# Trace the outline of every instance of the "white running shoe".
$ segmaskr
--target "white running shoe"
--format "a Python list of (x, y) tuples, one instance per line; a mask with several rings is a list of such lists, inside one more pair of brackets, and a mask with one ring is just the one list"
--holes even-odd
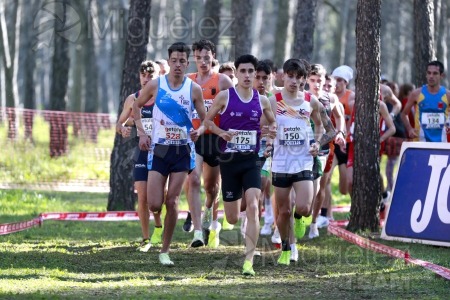
[(317, 218), (316, 222), (317, 226), (317, 228), (321, 228), (326, 227), (329, 225), (329, 219), (326, 217), (319, 215)]
[(272, 205), (270, 203), (270, 198), (269, 201), (265, 203), (264, 218), (264, 223), (272, 225), (274, 221)]
[(298, 260), (298, 249), (296, 248), (296, 244), (291, 244), (291, 250), (290, 261), (293, 262), (297, 262)]
[(260, 234), (263, 235), (268, 235), (272, 234), (272, 229), (271, 224), (269, 224), (265, 223), (261, 229)]
[(319, 237), (319, 233), (318, 228), (316, 223), (311, 223), (310, 226), (309, 235), (308, 235), (310, 239), (312, 239), (318, 237)]
[(277, 227), (276, 226), (273, 234), (271, 238), (272, 243), (275, 244), (281, 244), (281, 238)]
[(191, 247), (195, 248), (204, 246), (205, 244), (203, 237), (203, 232), (200, 230), (195, 230), (194, 233), (194, 237), (190, 245), (190, 247)]

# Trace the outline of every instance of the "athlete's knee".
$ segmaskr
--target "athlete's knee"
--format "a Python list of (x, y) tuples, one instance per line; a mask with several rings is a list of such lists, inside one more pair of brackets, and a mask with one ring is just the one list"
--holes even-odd
[(303, 205), (296, 205), (296, 213), (302, 216), (309, 217), (311, 214), (311, 207), (310, 205), (306, 205), (302, 204)]
[(289, 219), (292, 213), (291, 209), (288, 207), (284, 208), (279, 208), (278, 213), (278, 218), (285, 219), (285, 220)]
[(239, 219), (239, 216), (237, 215), (230, 214), (226, 214), (226, 218), (228, 223), (233, 225), (237, 223)]
[(200, 174), (195, 173), (195, 171), (189, 175), (189, 188), (200, 188), (201, 184), (201, 176), (198, 175)]

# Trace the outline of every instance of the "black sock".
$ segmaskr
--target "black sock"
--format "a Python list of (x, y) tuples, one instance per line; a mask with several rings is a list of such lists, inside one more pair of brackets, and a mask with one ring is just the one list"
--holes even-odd
[(284, 242), (283, 240), (281, 244), (282, 248), (282, 251), (289, 251), (291, 250), (289, 242), (289, 240), (284, 240)]
[(326, 208), (321, 208), (321, 210), (320, 215), (326, 217), (327, 215), (327, 213), (328, 209)]
[(162, 224), (161, 226), (156, 226), (155, 224), (155, 228), (162, 228)]
[(294, 218), (297, 219), (301, 219), (302, 217), (302, 216), (295, 212), (294, 214)]
[(382, 197), (385, 198), (388, 196), (388, 191), (385, 191), (382, 193)]

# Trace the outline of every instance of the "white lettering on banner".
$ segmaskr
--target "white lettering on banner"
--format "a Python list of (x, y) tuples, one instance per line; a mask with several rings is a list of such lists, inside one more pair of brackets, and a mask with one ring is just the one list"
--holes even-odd
[(64, 219), (78, 219), (80, 215), (77, 213), (73, 214), (67, 214), (66, 218)]
[(85, 218), (88, 219), (96, 219), (100, 216), (99, 215), (98, 213), (91, 213), (87, 214)]
[[(412, 209), (410, 222), (412, 230), (416, 233), (419, 233), (425, 230), (430, 223), (438, 190), (441, 172), (444, 168), (448, 168), (445, 172), (441, 182), (441, 187), (439, 190), (438, 203), (437, 208), (439, 217), (442, 222), (446, 224), (450, 224), (450, 213), (448, 210), (448, 205), (447, 201), (450, 185), (450, 166), (448, 166), (448, 156), (440, 155), (430, 155), (429, 161), (428, 165), (432, 168), (425, 201), (423, 204), (421, 199), (416, 200)], [(418, 220), (421, 215), (420, 221)]]

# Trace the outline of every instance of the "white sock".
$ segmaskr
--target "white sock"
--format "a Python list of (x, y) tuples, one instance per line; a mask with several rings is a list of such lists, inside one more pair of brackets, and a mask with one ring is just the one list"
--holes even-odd
[(219, 222), (218, 220), (214, 220), (213, 222), (212, 220), (211, 229), (212, 230), (216, 230), (219, 226)]

